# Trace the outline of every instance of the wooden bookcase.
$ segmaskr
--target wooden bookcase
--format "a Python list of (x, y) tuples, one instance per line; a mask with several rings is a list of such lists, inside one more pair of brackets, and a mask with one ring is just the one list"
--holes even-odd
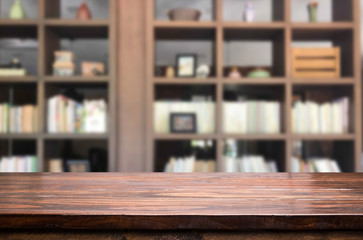
[[(37, 40), (37, 58), (34, 63), (37, 67), (37, 74), (24, 77), (0, 77), (0, 85), (4, 86), (9, 85), (15, 89), (20, 86), (29, 86), (28, 91), (33, 91), (39, 111), (39, 132), (32, 134), (0, 134), (0, 141), (8, 147), (8, 151), (17, 153), (16, 145), (25, 141), (33, 144), (33, 154), (38, 156), (38, 171), (46, 171), (48, 158), (61, 158), (63, 153), (58, 149), (59, 153), (52, 156), (48, 154), (50, 148), (56, 149), (65, 142), (69, 142), (75, 146), (88, 146), (88, 141), (92, 147), (102, 147), (108, 154), (107, 171), (116, 171), (116, 104), (116, 80), (117, 54), (115, 50), (117, 42), (116, 0), (108, 0), (108, 8), (102, 18), (94, 8), (92, 14), (96, 17), (91, 20), (81, 21), (68, 17), (62, 17), (61, 10), (62, 0), (38, 0), (37, 17), (32, 19), (18, 20), (7, 19), (4, 15), (0, 20), (0, 38), (33, 39)], [(47, 133), (46, 119), (47, 113), (47, 99), (64, 88), (87, 90), (90, 86), (95, 89), (101, 89), (103, 98), (108, 102), (108, 132), (103, 134), (55, 134)], [(60, 42), (65, 39), (72, 40), (80, 39), (85, 40), (101, 39), (107, 42), (107, 47), (108, 54), (105, 58), (108, 65), (106, 76), (92, 77), (85, 77), (80, 75), (69, 77), (52, 76), (52, 65), (54, 61), (54, 50), (60, 50)], [(84, 154), (82, 159), (87, 159), (88, 155)]]
[[(160, 160), (157, 155), (159, 141), (168, 142), (167, 149), (173, 141), (178, 149), (178, 141), (201, 139), (212, 140), (216, 143), (215, 152), (215, 158), (218, 167), (217, 171), (223, 171), (223, 163), (224, 141), (228, 139), (236, 139), (242, 141), (255, 141), (268, 142), (283, 152), (282, 156), (277, 156), (280, 171), (292, 171), (291, 158), (293, 154), (294, 141), (303, 141), (312, 143), (331, 142), (336, 150), (334, 157), (339, 157), (339, 163), (345, 172), (361, 171), (362, 136), (361, 117), (361, 98), (360, 45), (360, 8), (358, 0), (331, 0), (331, 21), (312, 23), (292, 20), (292, 7), (294, 0), (271, 0), (271, 21), (265, 21), (249, 23), (241, 21), (243, 8), (240, 9), (240, 21), (226, 20), (224, 8), (229, 6), (228, 0), (211, 0), (210, 19), (206, 18), (195, 22), (169, 21), (164, 13), (164, 18), (157, 17), (166, 10), (158, 8), (157, 0), (146, 1), (146, 44), (147, 108), (146, 171), (159, 171), (165, 160)], [(215, 100), (216, 110), (215, 123), (215, 132), (210, 134), (157, 134), (154, 130), (154, 103), (160, 86), (169, 87), (181, 86), (180, 91), (187, 86), (211, 87), (214, 89), (211, 94)], [(257, 90), (261, 88), (279, 88), (279, 94), (278, 98), (282, 104), (282, 132), (278, 134), (225, 134), (223, 130), (223, 119), (222, 114), (225, 89), (235, 85), (235, 89), (242, 88)], [(294, 94), (300, 92), (314, 91), (318, 90), (321, 95), (326, 97), (338, 95), (341, 89), (345, 89), (351, 103), (350, 116), (351, 122), (348, 134), (297, 134), (292, 132), (291, 120), (292, 104)], [(182, 41), (195, 40), (207, 40), (211, 42), (212, 48), (211, 76), (207, 79), (187, 78), (166, 78), (156, 73), (158, 40)], [(341, 77), (332, 79), (321, 78), (297, 79), (292, 77), (292, 46), (295, 41), (330, 41), (332, 45), (341, 47)], [(236, 80), (227, 77), (227, 70), (228, 65), (225, 61), (226, 41), (230, 40), (270, 41), (272, 54), (271, 78), (258, 79), (245, 77)], [(192, 53), (186, 43), (185, 52)]]

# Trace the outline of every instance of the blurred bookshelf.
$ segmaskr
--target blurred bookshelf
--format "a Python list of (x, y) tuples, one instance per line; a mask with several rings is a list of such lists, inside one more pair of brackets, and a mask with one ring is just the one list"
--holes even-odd
[[(191, 3), (182, 3), (178, 1), (153, 0), (147, 2), (146, 33), (147, 65), (147, 120), (146, 124), (147, 136), (147, 152), (146, 171), (180, 171), (180, 165), (190, 172), (190, 161), (197, 163), (199, 159), (213, 158), (214, 171), (241, 172), (256, 171), (300, 172), (309, 171), (335, 171), (337, 168), (329, 168), (324, 165), (338, 166), (341, 172), (358, 172), (362, 170), (361, 161), (362, 143), (361, 128), (361, 85), (359, 32), (360, 28), (359, 1), (355, 0), (342, 1), (336, 0), (327, 1), (320, 6), (330, 8), (329, 19), (323, 18), (315, 22), (308, 22), (308, 15), (295, 14), (296, 9), (306, 9), (307, 2), (295, 0), (277, 0), (252, 2), (256, 9), (255, 22), (242, 22), (242, 11), (246, 2), (242, 1), (222, 0), (195, 1)], [(293, 49), (304, 46), (339, 48), (340, 53), (338, 65), (339, 76), (329, 77), (303, 77), (305, 73), (300, 71), (300, 76), (295, 75), (293, 68)], [(214, 125), (208, 132), (198, 131), (194, 133), (172, 133), (168, 127), (167, 115), (174, 112), (198, 112), (189, 108), (177, 107), (178, 104), (190, 105), (201, 103), (193, 100), (194, 96), (205, 96), (204, 103), (213, 104), (210, 120)], [(210, 67), (210, 74), (205, 78), (168, 76), (168, 68), (176, 66), (175, 59), (180, 54), (196, 54), (198, 64), (204, 63)], [(254, 63), (244, 57), (243, 49), (253, 51), (271, 60), (267, 63), (263, 62), (258, 66), (268, 71), (271, 76), (258, 78), (247, 77)], [(171, 21), (165, 12), (171, 8), (187, 7), (199, 10), (202, 14), (200, 21)], [(212, 143), (212, 153), (205, 157), (201, 156), (193, 142)], [(311, 111), (310, 107), (326, 115), (335, 116), (344, 113), (345, 118), (334, 121), (304, 111)], [(231, 78), (230, 71), (233, 66), (243, 77)], [(251, 107), (260, 109), (258, 114), (249, 112)], [(239, 148), (228, 157), (229, 148)], [(320, 125), (330, 125), (328, 129), (321, 129)], [(197, 125), (204, 125), (199, 122), (201, 119), (197, 117)], [(277, 120), (273, 128), (269, 123)], [(233, 129), (225, 129), (229, 126), (238, 126)], [(184, 156), (179, 149), (186, 149)], [(264, 119), (269, 124), (261, 125)], [(237, 118), (240, 122), (230, 122)], [(315, 116), (310, 121), (308, 116)], [(272, 117), (273, 112), (279, 113)], [(194, 152), (196, 156), (191, 161)], [(254, 165), (257, 161), (260, 167)], [(312, 68), (316, 66), (306, 65)], [(164, 125), (164, 131), (160, 132)]]
[[(37, 127), (24, 134), (24, 123), (20, 133), (15, 133), (11, 130), (2, 128), (0, 139), (1, 157), (10, 163), (19, 160), (21, 164), (30, 165), (25, 162), (36, 157), (36, 168), (29, 171), (49, 171), (49, 163), (52, 159), (61, 160), (61, 168), (66, 171), (67, 160), (86, 160), (91, 167), (87, 171), (117, 171), (116, 164), (116, 113), (116, 77), (117, 41), (116, 0), (103, 1), (102, 7), (98, 7), (97, 1), (93, 0), (83, 1), (91, 8), (92, 16), (90, 20), (76, 20), (76, 14), (79, 4), (69, 0), (30, 0), (22, 2), (28, 19), (16, 20), (8, 19), (7, 13), (13, 3), (12, 1), (1, 1), (0, 6), (2, 10), (0, 20), (0, 40), (20, 42), (32, 41), (32, 55), (28, 54), (28, 50), (21, 54), (22, 48), (17, 49), (1, 45), (0, 55), (1, 65), (10, 60), (8, 52), (13, 53), (22, 61), (27, 63), (22, 65), (27, 71), (26, 76), (13, 77), (1, 76), (0, 81), (2, 96), (1, 103), (7, 107), (16, 106), (26, 107), (30, 105), (35, 106), (34, 114)], [(101, 100), (106, 104), (105, 115), (105, 122), (106, 130), (91, 132), (75, 130), (78, 126), (73, 126), (73, 130), (68, 128), (68, 121), (64, 130), (50, 132), (49, 105), (49, 100), (56, 95), (79, 95), (78, 101), (82, 102), (96, 100)], [(70, 51), (75, 52), (77, 69), (74, 76), (53, 76), (54, 51)], [(101, 76), (83, 76), (80, 71), (82, 61), (101, 61), (105, 63), (105, 73)], [(77, 60), (77, 52), (82, 51), (82, 45), (91, 46), (92, 50), (81, 54)], [(20, 171), (26, 171), (25, 167), (20, 167)], [(23, 117), (23, 121), (27, 121), (28, 117)], [(101, 57), (98, 52), (105, 52)], [(97, 158), (101, 163), (96, 163)], [(20, 157), (24, 156), (25, 160)]]

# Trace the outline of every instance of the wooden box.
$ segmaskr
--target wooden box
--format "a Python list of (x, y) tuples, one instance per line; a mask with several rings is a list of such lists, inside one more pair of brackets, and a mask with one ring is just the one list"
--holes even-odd
[(340, 47), (335, 47), (331, 48), (292, 48), (292, 65), (293, 69), (292, 73), (294, 78), (339, 78), (341, 74), (340, 63)]

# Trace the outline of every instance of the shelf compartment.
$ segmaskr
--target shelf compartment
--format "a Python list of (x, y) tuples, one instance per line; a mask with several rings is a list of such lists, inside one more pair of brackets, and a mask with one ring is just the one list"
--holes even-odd
[[(46, 0), (45, 3), (45, 18), (70, 19), (76, 19), (77, 11), (81, 5), (82, 1), (65, 0)], [(86, 0), (82, 2), (86, 3), (91, 13), (93, 19), (108, 19), (109, 15), (109, 4), (110, 4), (109, 0), (102, 1), (94, 0)]]
[[(284, 0), (263, 0), (261, 1), (252, 1), (255, 11), (255, 22), (267, 22), (284, 21), (285, 18), (284, 13), (285, 6), (284, 5)], [(245, 4), (251, 1), (244, 0), (240, 1), (228, 0), (223, 0), (223, 21), (243, 21), (243, 13), (245, 8)]]
[[(26, 15), (26, 19), (20, 21), (33, 21), (33, 20), (38, 18), (38, 5), (40, 0), (24, 0), (26, 1), (21, 1), (21, 3), (25, 11)], [(0, 18), (1, 20), (5, 20), (14, 21), (13, 19), (8, 19), (10, 10), (14, 3), (14, 1), (12, 0), (2, 0), (0, 3)]]
[(155, 146), (154, 167), (154, 171), (159, 172), (163, 172), (167, 164), (171, 158), (176, 158), (182, 159), (182, 166), (175, 166), (176, 172), (197, 171), (195, 164), (192, 171), (190, 166), (185, 166), (185, 157), (194, 156), (196, 162), (203, 162), (203, 166), (204, 170), (208, 172), (208, 162), (212, 164), (211, 168), (213, 168), (212, 172), (216, 171), (217, 166), (216, 161), (216, 141), (205, 139), (179, 139), (177, 140), (158, 140), (154, 142)]
[[(236, 134), (249, 136), (254, 136), (270, 138), (274, 138), (274, 136), (283, 136), (279, 133), (285, 133), (285, 88), (283, 84), (279, 85), (272, 85), (234, 84), (224, 84), (223, 100), (224, 100), (222, 107), (223, 117), (223, 130), (225, 134)], [(238, 121), (229, 121), (232, 119), (241, 119)], [(272, 116), (275, 116), (274, 121), (272, 121)], [(266, 122), (266, 118), (271, 119)]]
[(354, 54), (353, 47), (354, 43), (353, 38), (353, 30), (351, 29), (339, 28), (335, 29), (329, 28), (324, 29), (322, 28), (312, 28), (307, 25), (305, 27), (297, 28), (292, 30), (292, 36), (293, 40), (292, 45), (294, 47), (340, 47), (341, 62), (340, 66), (341, 70), (341, 77), (346, 78), (354, 77), (355, 66), (354, 65)]
[(188, 1), (168, 0), (151, 0), (154, 1), (154, 19), (159, 20), (169, 20), (169, 18), (167, 12), (172, 9), (177, 8), (186, 8), (199, 10), (201, 12), (200, 21), (201, 22), (214, 20), (216, 15), (216, 1), (218, 0), (200, 0)]
[[(342, 135), (342, 137), (349, 136), (349, 133), (354, 133), (354, 115), (355, 117), (354, 108), (355, 104), (354, 97), (353, 85), (302, 85), (294, 84), (293, 89), (293, 100), (292, 105), (296, 108), (295, 112), (296, 118), (292, 117), (292, 127), (296, 123), (294, 128), (296, 128), (295, 133), (305, 134), (309, 137), (309, 133), (318, 137), (330, 136), (330, 137)], [(332, 116), (326, 116), (327, 112), (333, 114), (333, 111), (339, 111), (337, 110), (333, 110), (333, 106), (329, 106), (330, 110), (328, 110), (324, 107), (325, 115), (321, 115), (322, 108), (322, 104), (335, 102), (346, 97), (348, 101), (348, 109), (339, 109), (342, 111), (346, 111), (349, 115), (346, 123), (343, 119), (341, 123), (345, 126), (342, 133), (339, 130), (341, 126), (337, 127), (331, 122), (326, 122), (324, 118), (332, 119), (336, 119)], [(309, 102), (313, 102), (318, 104), (318, 115), (313, 118), (312, 112), (309, 112), (309, 119), (305, 119), (306, 116), (306, 115), (302, 113), (302, 109), (298, 110), (295, 103), (299, 101), (304, 103)], [(305, 126), (296, 124), (310, 121), (309, 128), (305, 130)], [(308, 107), (307, 111), (314, 111), (313, 107)], [(306, 120), (299, 121), (302, 119)], [(291, 109), (291, 114), (293, 113)]]
[[(4, 166), (8, 169), (1, 169), (5, 172), (37, 172), (39, 169), (39, 162), (37, 158), (37, 141), (32, 139), (24, 138), (17, 139), (0, 139), (0, 160), (5, 161), (1, 158), (8, 158), (13, 157), (9, 163), (9, 159), (6, 165)], [(30, 157), (30, 156), (35, 158), (35, 162), (29, 159), (25, 159), (25, 157)], [(27, 164), (31, 164), (30, 166)], [(9, 165), (12, 164), (12, 166)]]
[[(107, 76), (108, 72), (109, 40), (107, 39), (108, 35), (108, 27), (53, 27), (47, 26), (45, 32), (46, 39), (45, 44), (45, 74), (48, 76), (53, 74), (53, 64), (55, 60), (54, 52), (63, 50), (66, 51), (72, 51), (75, 55), (75, 64), (76, 68), (75, 75), (81, 75), (81, 62), (99, 62), (104, 64), (105, 68), (105, 73)], [(92, 52), (88, 50), (92, 48)]]
[[(318, 23), (321, 22), (352, 22), (354, 14), (353, 15), (354, 4), (353, 0), (339, 1), (341, 0), (330, 0), (328, 1), (318, 1), (319, 4), (317, 14)], [(309, 1), (291, 0), (291, 17), (293, 22), (308, 22), (309, 18), (307, 6), (309, 3)]]
[(176, 66), (177, 56), (180, 54), (195, 54), (197, 58), (196, 61), (196, 68), (202, 64), (208, 65), (210, 69), (209, 79), (216, 76), (216, 61), (215, 50), (216, 30), (213, 28), (187, 28), (184, 27), (180, 28), (155, 28), (154, 32), (155, 36), (154, 48), (155, 46), (154, 57), (155, 61), (154, 66), (154, 77), (161, 77), (165, 76), (167, 66), (168, 67), (174, 67), (176, 76)]
[(242, 78), (248, 78), (247, 76), (249, 72), (256, 68), (262, 68), (270, 72), (272, 77), (285, 77), (285, 33), (284, 28), (277, 27), (271, 28), (264, 27), (258, 28), (250, 28), (232, 27), (233, 26), (224, 28), (224, 53), (223, 60), (224, 64), (223, 75), (227, 78), (232, 67), (236, 67), (242, 76)]
[(108, 153), (107, 148), (108, 142), (104, 140), (88, 138), (89, 139), (66, 139), (52, 140), (48, 139), (45, 141), (44, 156), (45, 162), (43, 171), (49, 171), (49, 164), (51, 159), (60, 159), (62, 162), (63, 170), (68, 172), (67, 162), (74, 160), (85, 160), (89, 163), (90, 171), (95, 172), (106, 172), (108, 168)]
[[(327, 159), (336, 160), (339, 167), (342, 172), (354, 172), (355, 165), (354, 162), (354, 144), (353, 140), (345, 139), (317, 139), (313, 140), (303, 140), (297, 141), (296, 139), (293, 143), (293, 156), (301, 162), (302, 159), (305, 163), (309, 159)], [(332, 171), (331, 164), (325, 162), (323, 168), (325, 168), (328, 172)], [(297, 164), (296, 162), (292, 162), (292, 171), (296, 171)], [(310, 167), (315, 167), (312, 163)], [(300, 171), (305, 171), (307, 170), (300, 169)], [(289, 161), (294, 161), (290, 158)]]
[[(253, 157), (262, 157), (265, 162), (275, 162), (275, 167), (277, 168), (277, 172), (282, 172), (286, 171), (285, 160), (285, 140), (243, 140), (236, 138), (238, 139), (226, 139), (224, 142), (224, 150), (222, 164), (223, 168), (222, 172), (250, 172), (248, 171), (257, 172), (261, 172), (272, 171), (267, 169), (268, 167), (260, 162), (254, 161)], [(245, 162), (243, 167), (240, 159), (243, 157), (248, 157), (248, 162)], [(245, 167), (247, 163), (248, 167)], [(250, 170), (246, 170), (246, 168)]]

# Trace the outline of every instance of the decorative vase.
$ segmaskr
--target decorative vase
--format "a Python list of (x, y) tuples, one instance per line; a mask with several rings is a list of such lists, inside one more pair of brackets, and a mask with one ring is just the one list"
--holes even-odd
[(309, 17), (309, 21), (312, 22), (317, 22), (317, 13), (318, 3), (316, 2), (311, 2), (308, 6)]
[(249, 3), (246, 3), (244, 13), (244, 20), (247, 22), (253, 22), (255, 18), (255, 11), (252, 3), (251, 2), (247, 2)]
[(91, 13), (86, 3), (84, 1), (79, 8), (77, 12), (77, 17), (75, 17), (79, 20), (90, 20), (92, 17)]
[(22, 19), (26, 18), (26, 15), (23, 7), (20, 1), (21, 0), (15, 0), (14, 3), (11, 8), (9, 14), (9, 18), (12, 19)]
[(228, 77), (229, 75), (229, 78), (237, 79), (242, 77), (241, 76), (240, 72), (239, 72), (237, 67), (233, 67), (230, 71)]

